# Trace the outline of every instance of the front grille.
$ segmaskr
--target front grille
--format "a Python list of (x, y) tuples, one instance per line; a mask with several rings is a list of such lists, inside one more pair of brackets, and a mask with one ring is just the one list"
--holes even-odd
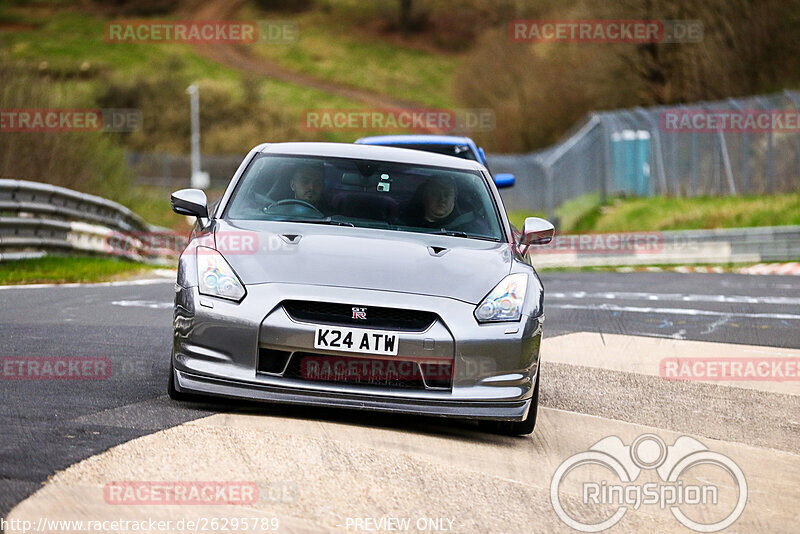
[[(367, 358), (325, 355), (307, 352), (295, 352), (283, 376), (287, 378), (295, 378), (314, 382), (318, 382), (424, 390), (426, 387), (417, 362), (406, 360)], [(439, 384), (443, 384), (444, 374), (449, 374), (450, 364), (446, 364), (448, 371), (440, 372)], [(448, 376), (446, 385), (437, 387), (449, 387), (450, 381)]]
[[(284, 301), (283, 306), (287, 313), (294, 319), (298, 321), (341, 326), (349, 326), (421, 332), (427, 329), (437, 318), (436, 314), (424, 311), (389, 308), (382, 307), (308, 301)], [(353, 308), (365, 308), (366, 319), (355, 319)]]

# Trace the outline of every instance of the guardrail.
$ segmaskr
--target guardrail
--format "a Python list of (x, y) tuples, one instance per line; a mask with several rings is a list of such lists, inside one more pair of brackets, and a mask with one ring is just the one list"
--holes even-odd
[[(163, 263), (164, 251), (155, 251), (137, 237), (164, 230), (148, 224), (140, 217), (124, 206), (103, 198), (52, 185), (22, 180), (0, 179), (0, 261), (42, 256), (49, 251), (74, 251), (121, 256), (137, 261)], [(113, 246), (113, 242), (125, 241), (125, 246)]]
[[(184, 236), (148, 224), (140, 217), (123, 206), (103, 198), (47, 184), (20, 180), (0, 179), (0, 261), (40, 256), (49, 251), (76, 251), (119, 256), (142, 262), (163, 263), (182, 251)], [(564, 267), (712, 263), (747, 263), (797, 261), (800, 257), (800, 226), (781, 226), (730, 229), (651, 232), (631, 232), (610, 234), (557, 235), (550, 246), (531, 249), (532, 261), (537, 268)]]
[(650, 232), (629, 232), (606, 234), (558, 235), (550, 246), (531, 249), (531, 258), (535, 267), (570, 267), (696, 264), (700, 263), (719, 264), (775, 262), (799, 261), (800, 257), (800, 226), (779, 226), (727, 229)]

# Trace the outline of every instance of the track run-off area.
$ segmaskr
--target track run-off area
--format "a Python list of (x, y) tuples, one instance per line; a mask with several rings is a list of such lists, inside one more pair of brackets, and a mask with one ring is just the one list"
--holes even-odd
[(544, 273), (546, 315), (539, 420), (532, 436), (508, 437), (482, 432), (475, 423), (448, 419), (238, 402), (179, 403), (166, 398), (174, 281), (170, 279), (109, 284), (0, 288), (0, 358), (81, 358), (108, 361), (111, 371), (96, 380), (15, 380), (5, 372), (0, 383), (0, 512), (6, 532), (204, 532), (589, 532), (604, 526), (611, 532), (686, 532), (730, 520), (729, 532), (788, 532), (796, 530), (796, 512), (800, 506), (800, 277), (666, 272), (600, 273)]

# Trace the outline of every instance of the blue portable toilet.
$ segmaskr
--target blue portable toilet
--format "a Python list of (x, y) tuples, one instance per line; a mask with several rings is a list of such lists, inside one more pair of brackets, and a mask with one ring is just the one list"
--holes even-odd
[(651, 195), (653, 191), (650, 175), (649, 157), (650, 153), (650, 133), (645, 130), (623, 130), (612, 134), (612, 159), (614, 191), (643, 196)]

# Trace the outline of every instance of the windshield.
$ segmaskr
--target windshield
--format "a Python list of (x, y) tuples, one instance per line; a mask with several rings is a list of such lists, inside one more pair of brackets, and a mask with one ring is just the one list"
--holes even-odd
[(477, 158), (470, 146), (465, 144), (446, 144), (424, 143), (415, 144), (403, 143), (398, 143), (394, 144), (385, 144), (380, 146), (390, 146), (409, 149), (419, 150), (452, 156), (477, 162)]
[(233, 220), (291, 221), (440, 234), (500, 241), (502, 237), (501, 225), (488, 188), (478, 172), (408, 164), (338, 158), (303, 157), (261, 154), (251, 164), (236, 189), (227, 208), (226, 217)]

